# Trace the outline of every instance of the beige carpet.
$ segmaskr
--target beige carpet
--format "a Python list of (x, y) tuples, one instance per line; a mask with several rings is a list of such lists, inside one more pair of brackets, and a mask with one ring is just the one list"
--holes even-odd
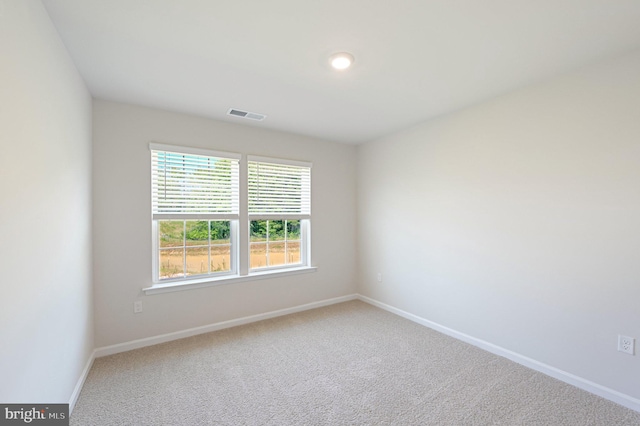
[(495, 425), (640, 425), (640, 413), (628, 409), (359, 301), (353, 301), (97, 359), (90, 373), (71, 418), (71, 425)]

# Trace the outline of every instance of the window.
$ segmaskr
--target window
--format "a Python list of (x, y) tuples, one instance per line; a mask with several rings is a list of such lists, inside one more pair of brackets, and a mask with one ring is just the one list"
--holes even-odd
[(205, 276), (237, 273), (237, 234), (239, 215), (239, 155), (173, 147), (152, 143), (152, 216), (154, 239), (154, 282)]
[(258, 269), (268, 267), (286, 265), (299, 265), (302, 263), (301, 248), (301, 233), (300, 220), (252, 220), (250, 223), (250, 261), (252, 269)]
[(250, 270), (308, 265), (308, 237), (311, 217), (310, 202), (310, 178), (311, 164), (305, 163), (271, 159), (249, 156), (248, 161), (248, 209), (250, 224)]
[(189, 276), (211, 274), (219, 272), (228, 273), (232, 271), (231, 221), (191, 220), (157, 220), (159, 250), (159, 279), (183, 278)]
[[(311, 206), (310, 179), (311, 167), (309, 163), (249, 156), (244, 163), (241, 154), (227, 153), (158, 144), (152, 143), (150, 147), (152, 156), (152, 195), (153, 263), (153, 282), (159, 284), (246, 275), (310, 266), (310, 235)], [(246, 206), (240, 204), (240, 192), (246, 193)], [(241, 168), (247, 171), (243, 179), (240, 175)]]

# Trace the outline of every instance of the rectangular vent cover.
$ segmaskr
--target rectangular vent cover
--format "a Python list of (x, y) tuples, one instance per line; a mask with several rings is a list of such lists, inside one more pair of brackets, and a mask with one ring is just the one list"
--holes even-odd
[(250, 112), (232, 108), (228, 110), (227, 115), (229, 115), (253, 120), (260, 121), (264, 120), (266, 117), (266, 115)]

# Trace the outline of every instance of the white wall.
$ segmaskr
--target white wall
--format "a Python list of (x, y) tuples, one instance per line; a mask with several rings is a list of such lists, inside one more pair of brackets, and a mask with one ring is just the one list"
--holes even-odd
[[(640, 398), (640, 356), (629, 356), (616, 351), (617, 334), (640, 338), (640, 51), (627, 57), (555, 79), (425, 123), (358, 148), (358, 240), (360, 271), (359, 292), (366, 296), (552, 366), (636, 398)], [(375, 279), (378, 270), (384, 275), (381, 284)]]
[(0, 269), (0, 401), (5, 403), (68, 402), (93, 348), (91, 264), (91, 98), (39, 0), (10, 0), (2, 2), (0, 12)]
[[(96, 316), (96, 345), (100, 347), (261, 313), (355, 293), (355, 147), (185, 115), (104, 101), (94, 101), (94, 269)], [(150, 154), (148, 146), (150, 141), (248, 154), (312, 161), (312, 244), (313, 264), (319, 268), (317, 272), (280, 278), (237, 283), (164, 294), (144, 295), (140, 290), (151, 285), (152, 259), (151, 247)], [(134, 300), (143, 300), (144, 313), (133, 314)]]

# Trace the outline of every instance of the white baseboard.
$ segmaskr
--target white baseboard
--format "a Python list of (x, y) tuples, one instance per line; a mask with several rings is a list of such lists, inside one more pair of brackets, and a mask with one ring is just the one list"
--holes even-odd
[(96, 358), (162, 343), (210, 332), (277, 317), (330, 305), (358, 299), (358, 294), (353, 294), (345, 296), (319, 301), (284, 309), (264, 313), (221, 322), (165, 334), (150, 337), (114, 345), (98, 348), (93, 352)]
[(69, 401), (69, 415), (71, 415), (76, 404), (81, 391), (83, 387), (90, 370), (93, 364), (95, 357), (96, 351), (94, 350), (89, 357), (73, 391)]
[(417, 323), (502, 357), (506, 358), (524, 366), (611, 401), (636, 411), (640, 412), (640, 400), (609, 388), (522, 355), (485, 341), (457, 331), (410, 313), (362, 295), (358, 295), (357, 299), (390, 312)]

